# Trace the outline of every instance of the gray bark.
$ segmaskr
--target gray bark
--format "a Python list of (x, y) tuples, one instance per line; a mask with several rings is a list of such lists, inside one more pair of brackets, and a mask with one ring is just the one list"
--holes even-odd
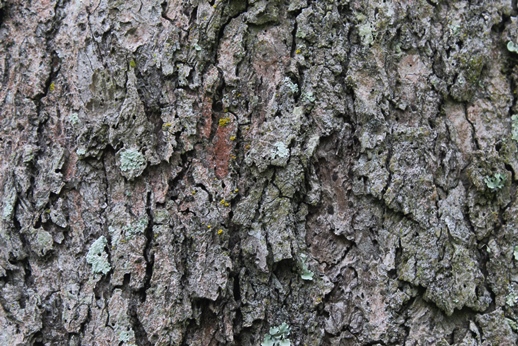
[(370, 0), (210, 0), (0, 0), (0, 214), (0, 345), (436, 345), (514, 345), (518, 338), (518, 203), (516, 199), (518, 121), (516, 101), (518, 50), (516, 1)]

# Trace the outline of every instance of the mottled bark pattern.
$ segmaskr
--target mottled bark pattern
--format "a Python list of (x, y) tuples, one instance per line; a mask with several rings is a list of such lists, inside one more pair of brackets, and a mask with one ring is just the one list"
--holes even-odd
[(289, 325), (291, 345), (514, 345), (518, 339), (518, 202), (516, 198), (518, 118), (513, 126), (518, 80), (518, 14), (515, 1), (371, 0), (0, 0), (0, 345), (260, 345), (272, 326)]

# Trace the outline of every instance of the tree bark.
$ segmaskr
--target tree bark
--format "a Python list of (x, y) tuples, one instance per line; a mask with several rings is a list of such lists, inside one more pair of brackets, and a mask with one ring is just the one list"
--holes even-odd
[(515, 1), (370, 0), (160, 0), (0, 0), (0, 148), (0, 345), (515, 345), (518, 337), (518, 203), (516, 199), (518, 120), (516, 101), (518, 70), (518, 13)]

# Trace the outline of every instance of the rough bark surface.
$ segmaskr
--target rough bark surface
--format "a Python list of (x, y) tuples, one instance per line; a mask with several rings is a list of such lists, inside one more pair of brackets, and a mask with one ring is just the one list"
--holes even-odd
[(212, 0), (0, 0), (0, 345), (378, 345), (514, 345), (518, 338), (518, 202), (516, 198), (518, 159), (518, 121), (516, 99), (518, 72), (518, 21), (515, 1), (378, 0)]

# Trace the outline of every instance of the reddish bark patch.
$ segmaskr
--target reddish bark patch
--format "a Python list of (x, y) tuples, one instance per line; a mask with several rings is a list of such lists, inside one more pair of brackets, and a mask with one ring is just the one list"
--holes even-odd
[(214, 151), (215, 173), (216, 176), (221, 179), (227, 176), (229, 171), (229, 165), (230, 157), (233, 146), (232, 142), (229, 138), (231, 135), (234, 126), (230, 125), (224, 126), (219, 126), (217, 130), (216, 135), (214, 138)]
[(167, 180), (167, 176), (168, 172), (161, 167), (159, 167), (156, 172), (158, 174), (153, 174), (150, 178), (151, 186), (156, 202), (161, 203), (165, 203), (166, 197), (168, 190), (169, 186)]
[(76, 166), (78, 158), (78, 157), (76, 153), (72, 151), (73, 152), (70, 152), (66, 161), (65, 160), (64, 170), (63, 168), (64, 174), (64, 180), (67, 181), (72, 181), (76, 174)]
[(144, 180), (140, 180), (134, 184), (133, 183), (132, 190), (132, 194), (130, 198), (131, 208), (132, 213), (137, 216), (142, 216), (146, 214), (146, 208), (147, 196), (148, 189), (146, 185), (147, 184)]
[(221, 117), (214, 137), (212, 141), (212, 146), (207, 148), (207, 156), (210, 166), (214, 168), (216, 177), (221, 179), (227, 176), (229, 172), (229, 163), (234, 146), (234, 142), (230, 138), (236, 133), (237, 125), (236, 118), (230, 113), (224, 113)]
[(205, 96), (202, 107), (202, 113), (203, 123), (200, 127), (200, 131), (201, 135), (205, 138), (209, 138), (211, 133), (212, 123), (212, 99), (209, 97)]

